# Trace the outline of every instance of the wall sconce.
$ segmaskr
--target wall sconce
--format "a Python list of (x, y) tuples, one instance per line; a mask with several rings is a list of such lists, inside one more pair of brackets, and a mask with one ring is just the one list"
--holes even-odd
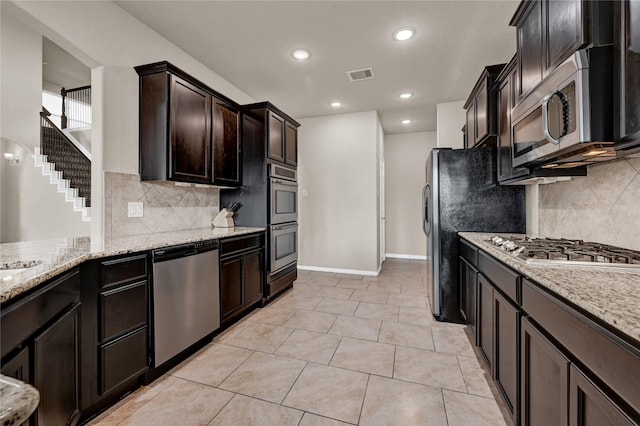
[(12, 153), (5, 152), (4, 155), (4, 160), (9, 161), (9, 162), (13, 161), (17, 164), (19, 164), (20, 160), (19, 156), (16, 155)]

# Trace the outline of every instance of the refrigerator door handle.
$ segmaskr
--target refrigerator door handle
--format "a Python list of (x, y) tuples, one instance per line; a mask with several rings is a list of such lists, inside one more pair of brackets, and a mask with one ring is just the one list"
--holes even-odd
[(423, 189), (422, 194), (422, 218), (423, 232), (428, 236), (430, 235), (431, 225), (429, 219), (429, 198), (430, 188), (429, 184), (426, 184)]

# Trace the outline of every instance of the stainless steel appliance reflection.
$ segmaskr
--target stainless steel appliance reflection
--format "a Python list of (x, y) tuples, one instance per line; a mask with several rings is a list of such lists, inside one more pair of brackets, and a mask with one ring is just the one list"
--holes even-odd
[(541, 166), (547, 168), (570, 168), (615, 159), (617, 155), (613, 146), (611, 77), (612, 72), (613, 50), (610, 46), (578, 50), (563, 63), (546, 76), (542, 82), (528, 95), (514, 106), (512, 113), (512, 153), (514, 166)]
[(426, 163), (426, 183), (422, 195), (423, 230), (426, 234), (427, 246), (427, 289), (433, 315), (437, 320), (453, 322), (463, 322), (459, 307), (458, 250), (458, 232), (463, 231), (490, 232), (525, 232), (526, 225), (525, 214), (525, 195), (524, 188), (520, 186), (502, 186), (497, 184), (495, 175), (496, 157), (495, 149), (488, 147), (476, 149), (456, 150), (439, 148), (432, 150)]

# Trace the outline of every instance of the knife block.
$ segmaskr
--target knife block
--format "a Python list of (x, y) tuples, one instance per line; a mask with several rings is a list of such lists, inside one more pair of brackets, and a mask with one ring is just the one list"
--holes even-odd
[(224, 207), (213, 220), (212, 225), (213, 227), (226, 228), (233, 228), (235, 225), (233, 219), (234, 213), (229, 211)]

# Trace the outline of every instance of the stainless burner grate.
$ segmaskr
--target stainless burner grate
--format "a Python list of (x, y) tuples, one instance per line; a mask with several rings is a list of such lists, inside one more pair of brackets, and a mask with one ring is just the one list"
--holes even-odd
[(521, 237), (495, 237), (489, 242), (500, 247), (518, 257), (529, 262), (550, 261), (561, 263), (580, 263), (605, 266), (636, 267), (640, 268), (640, 251), (633, 250), (594, 242), (587, 242), (580, 240)]

